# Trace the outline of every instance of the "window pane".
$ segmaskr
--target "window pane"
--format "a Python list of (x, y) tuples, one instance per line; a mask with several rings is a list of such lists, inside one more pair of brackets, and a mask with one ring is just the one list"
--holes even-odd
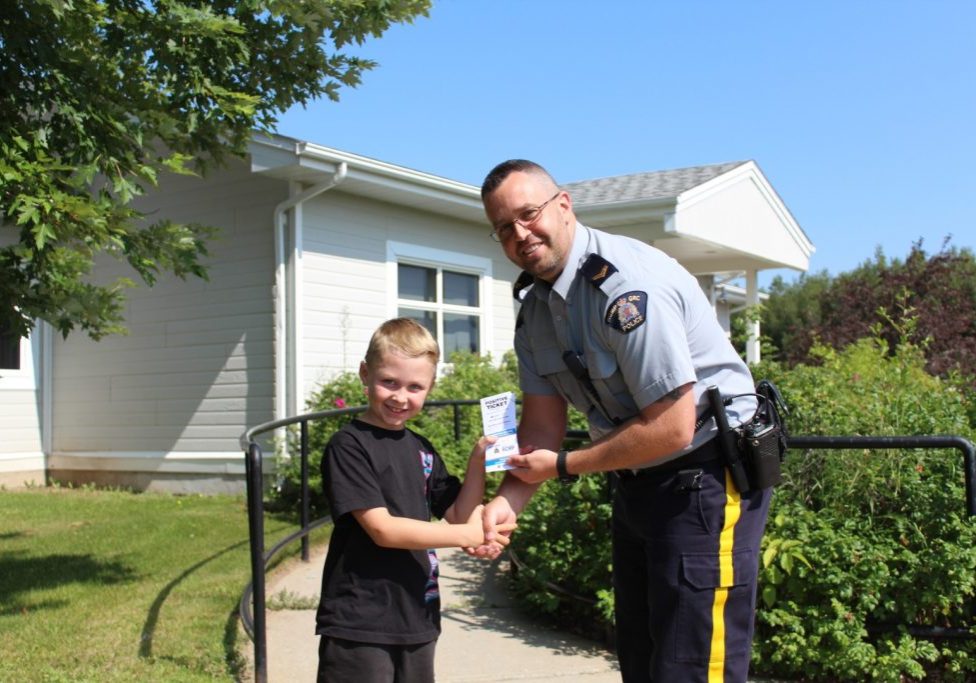
[(8, 330), (8, 328), (4, 323), (0, 322), (0, 369), (15, 370), (20, 369), (20, 338)]
[(431, 311), (426, 311), (400, 307), (398, 310), (398, 316), (409, 318), (415, 320), (427, 329), (435, 339), (437, 334), (436, 329), (436, 313)]
[(478, 294), (478, 277), (474, 275), (443, 271), (444, 303), (470, 306), (475, 307), (479, 305)]
[(449, 360), (451, 354), (456, 351), (468, 351), (474, 353), (479, 353), (479, 318), (475, 316), (452, 314), (444, 313), (444, 332), (443, 355), (445, 360)]
[(403, 299), (435, 302), (436, 280), (436, 273), (434, 269), (402, 264), (398, 264), (398, 297)]

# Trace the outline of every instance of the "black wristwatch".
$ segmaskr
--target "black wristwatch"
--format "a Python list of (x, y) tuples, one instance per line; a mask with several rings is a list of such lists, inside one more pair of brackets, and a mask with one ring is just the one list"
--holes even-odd
[(579, 478), (578, 475), (569, 474), (566, 467), (566, 462), (568, 451), (566, 450), (561, 450), (557, 452), (556, 465), (556, 469), (559, 481), (564, 484), (569, 484), (575, 481)]

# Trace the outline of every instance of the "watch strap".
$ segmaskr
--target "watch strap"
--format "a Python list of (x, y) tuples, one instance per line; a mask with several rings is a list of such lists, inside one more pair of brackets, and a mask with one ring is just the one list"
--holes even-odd
[(556, 465), (557, 476), (560, 482), (566, 484), (574, 482), (578, 479), (578, 475), (569, 474), (567, 470), (566, 463), (568, 452), (567, 450), (560, 450), (557, 452)]

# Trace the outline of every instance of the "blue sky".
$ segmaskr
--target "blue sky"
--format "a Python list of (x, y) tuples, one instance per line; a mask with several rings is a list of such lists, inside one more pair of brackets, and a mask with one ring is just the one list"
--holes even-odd
[(937, 251), (948, 234), (955, 246), (976, 246), (976, 1), (788, 0), (723, 1), (436, 0), (429, 17), (395, 27), (353, 51), (380, 62), (357, 89), (343, 89), (340, 103), (322, 101), (281, 115), (279, 133), (477, 185), (496, 162), (513, 157), (530, 158), (545, 165), (559, 182), (754, 158), (816, 247), (810, 271), (844, 272), (871, 258), (879, 245), (888, 257), (904, 257), (919, 237), (928, 251)]

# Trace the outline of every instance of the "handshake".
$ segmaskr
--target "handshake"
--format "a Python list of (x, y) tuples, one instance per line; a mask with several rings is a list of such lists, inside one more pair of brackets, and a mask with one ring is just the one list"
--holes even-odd
[(461, 546), (468, 555), (489, 559), (495, 559), (510, 542), (510, 536), (517, 526), (513, 512), (511, 516), (511, 521), (500, 523), (495, 521), (494, 511), (489, 509), (484, 505), (478, 505), (472, 512), (467, 521), (463, 524), (464, 530), (465, 543)]

